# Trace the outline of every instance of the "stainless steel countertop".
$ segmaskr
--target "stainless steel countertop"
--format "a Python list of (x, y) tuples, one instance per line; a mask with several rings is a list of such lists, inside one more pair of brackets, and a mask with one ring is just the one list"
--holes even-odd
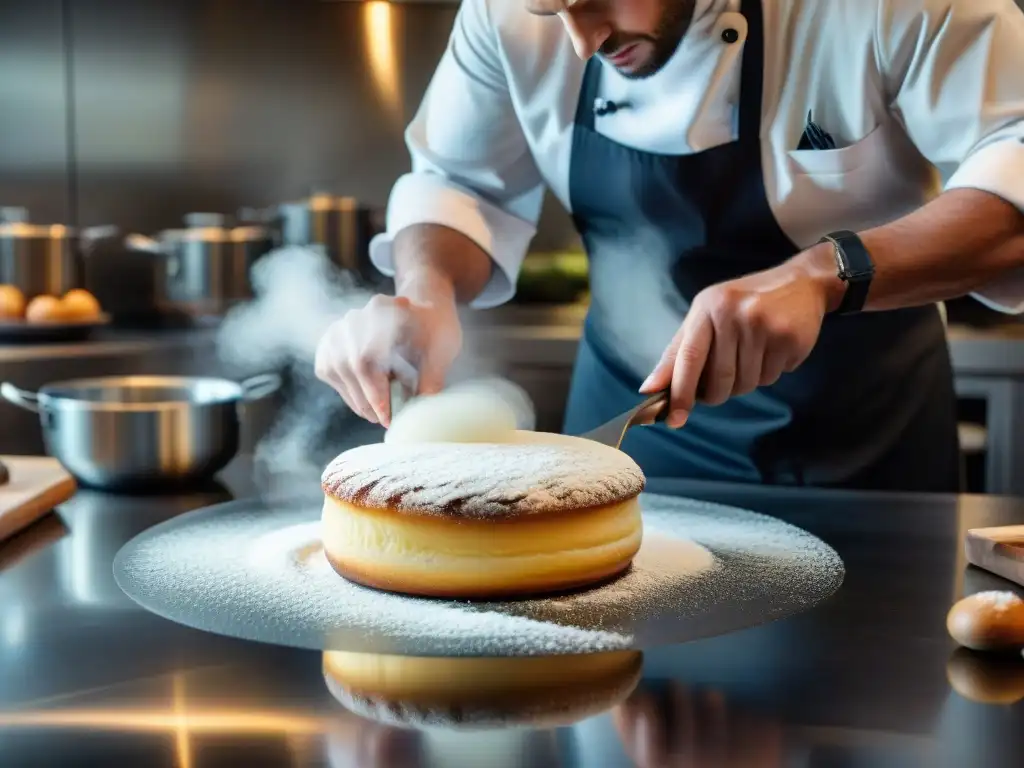
[[(486, 350), (486, 343), (499, 337), (511, 357), (541, 365), (572, 364), (586, 313), (586, 305), (562, 305), (548, 306), (510, 305), (496, 309), (478, 312), (472, 319), (471, 334), (477, 334), (482, 341), (481, 348)], [(954, 371), (958, 375), (1015, 377), (1024, 375), (1024, 323), (1009, 322), (1002, 324), (980, 327), (954, 324), (949, 327), (947, 334)]]
[[(585, 304), (566, 305), (508, 305), (484, 311), (463, 310), (467, 343), (475, 343), (484, 354), (493, 343), (500, 342), (502, 360), (507, 363), (546, 366), (569, 366), (573, 363), (586, 310)], [(213, 347), (216, 339), (216, 328), (152, 332), (138, 331), (107, 331), (88, 341), (77, 343), (21, 345), (0, 345), (0, 365), (56, 359), (125, 356), (149, 353), (160, 348), (171, 350), (189, 347)], [(950, 326), (948, 336), (954, 368), (957, 375), (1008, 376), (1024, 376), (1024, 323), (1009, 323), (986, 327)]]
[(205, 328), (164, 331), (106, 330), (87, 340), (79, 342), (59, 342), (43, 344), (10, 344), (0, 345), (0, 365), (52, 360), (56, 358), (65, 359), (129, 356), (149, 353), (156, 349), (177, 349), (201, 345), (214, 345), (216, 330)]
[[(1007, 584), (964, 565), (961, 536), (968, 527), (1024, 522), (1024, 500), (971, 496), (928, 496), (789, 490), (651, 480), (651, 489), (733, 504), (780, 517), (825, 539), (846, 563), (847, 578), (836, 596), (804, 615), (717, 638), (644, 651), (642, 682), (626, 701), (569, 727), (509, 727), (474, 733), (434, 728), (408, 731), (369, 722), (345, 711), (324, 685), (321, 654), (233, 640), (189, 629), (145, 612), (122, 595), (112, 578), (111, 562), (119, 547), (138, 532), (194, 508), (257, 492), (249, 462), (240, 458), (220, 477), (220, 484), (176, 497), (124, 498), (84, 492), (0, 550), (0, 765), (26, 768), (123, 765), (213, 768), (220, 766), (319, 766), (377, 768), (405, 766), (583, 768), (764, 766), (900, 766), (904, 768), (1003, 768), (1024, 763), (1024, 704), (993, 706), (969, 701), (951, 689), (946, 671), (951, 659), (988, 670), (992, 660), (956, 657), (943, 621), (950, 604), (964, 594)], [(691, 762), (642, 762), (663, 740)], [(315, 479), (287, 480), (316, 492)], [(636, 739), (655, 739), (647, 749)]]

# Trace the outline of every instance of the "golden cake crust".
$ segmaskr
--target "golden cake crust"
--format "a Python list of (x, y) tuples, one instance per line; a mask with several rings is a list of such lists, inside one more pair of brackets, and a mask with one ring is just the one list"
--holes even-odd
[(565, 513), (625, 502), (641, 494), (646, 481), (640, 467), (624, 452), (581, 438), (549, 435), (542, 442), (377, 444), (364, 445), (342, 453), (328, 465), (322, 476), (323, 492), (334, 499), (368, 509), (386, 509), (419, 516), (461, 519), (511, 519), (534, 515)]

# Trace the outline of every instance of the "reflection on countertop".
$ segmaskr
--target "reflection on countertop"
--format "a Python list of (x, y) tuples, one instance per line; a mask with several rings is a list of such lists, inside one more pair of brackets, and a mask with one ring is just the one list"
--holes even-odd
[(334, 698), (348, 710), (372, 722), (399, 728), (434, 728), (454, 731), (493, 730), (519, 727), (548, 728), (566, 726), (597, 715), (621, 703), (634, 691), (640, 679), (643, 657), (640, 651), (629, 650), (616, 652), (524, 657), (428, 657), (330, 651), (323, 653), (323, 673), (326, 686)]
[[(40, 701), (0, 713), (0, 752), (43, 766), (77, 746), (87, 755), (99, 756), (116, 745), (152, 759), (157, 755), (181, 767), (233, 765), (350, 768), (492, 767), (497, 768), (627, 766), (661, 768), (686, 755), (689, 768), (718, 768), (729, 764), (751, 768), (782, 768), (807, 751), (808, 742), (827, 742), (829, 736), (788, 726), (778, 717), (713, 689), (693, 689), (683, 680), (644, 679), (640, 653), (598, 655), (565, 660), (568, 673), (528, 674), (517, 684), (513, 672), (524, 665), (555, 670), (559, 659), (406, 659), (401, 663), (420, 670), (419, 680), (433, 677), (430, 685), (405, 677), (423, 701), (437, 702), (434, 720), (428, 707), (403, 698), (377, 698), (378, 710), (367, 718), (350, 710), (329, 671), (318, 683), (317, 656), (308, 652), (256, 670), (232, 662), (173, 672)], [(463, 711), (450, 695), (454, 682), (439, 675), (460, 663), (473, 668), (471, 706)], [(475, 723), (476, 705), (500, 716), (503, 722)], [(389, 678), (387, 688), (401, 688), (402, 678)], [(384, 706), (392, 706), (391, 717), (380, 714)], [(605, 670), (604, 674), (581, 674), (587, 670)]]

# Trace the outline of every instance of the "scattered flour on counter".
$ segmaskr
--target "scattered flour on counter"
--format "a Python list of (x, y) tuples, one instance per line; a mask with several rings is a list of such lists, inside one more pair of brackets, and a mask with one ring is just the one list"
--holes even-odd
[(807, 609), (832, 593), (843, 580), (843, 563), (832, 549), (809, 533), (770, 517), (710, 503), (644, 493), (644, 543), (630, 571), (615, 581), (583, 591), (559, 596), (486, 603), (406, 597), (362, 587), (339, 577), (328, 564), (319, 543), (319, 508), (307, 504), (266, 508), (255, 502), (238, 502), (192, 513), (143, 533), (121, 551), (114, 566), (118, 581), (129, 596), (156, 613), (189, 626), (248, 639), (318, 649), (358, 650), (419, 655), (546, 655), (616, 650), (666, 642), (677, 642), (730, 631)]
[(607, 586), (563, 597), (532, 600), (502, 605), (503, 611), (545, 620), (569, 620), (592, 629), (628, 625), (635, 629), (638, 622), (669, 619), (680, 621), (706, 617), (720, 606), (756, 612), (758, 602), (767, 614), (787, 611), (787, 606), (804, 610), (837, 589), (844, 573), (841, 559), (833, 550), (811, 534), (772, 517), (707, 502), (645, 493), (641, 498), (644, 518), (644, 543), (629, 573)]

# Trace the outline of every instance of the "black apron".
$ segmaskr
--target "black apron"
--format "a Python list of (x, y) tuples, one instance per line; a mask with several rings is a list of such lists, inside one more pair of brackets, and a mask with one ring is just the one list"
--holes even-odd
[[(569, 185), (572, 214), (590, 260), (591, 301), (573, 374), (564, 428), (567, 434), (582, 434), (640, 402), (638, 388), (681, 323), (694, 296), (705, 287), (780, 264), (800, 251), (778, 226), (766, 196), (759, 137), (762, 99), (763, 26), (761, 0), (743, 0), (741, 11), (749, 27), (742, 62), (737, 141), (691, 155), (661, 155), (633, 149), (600, 135), (595, 129), (593, 103), (598, 94), (603, 65), (596, 57), (588, 62), (575, 118)], [(943, 324), (937, 306), (826, 317), (817, 345), (803, 365), (774, 384), (715, 407), (697, 405), (684, 428), (673, 431), (661, 425), (631, 430), (622, 445), (650, 477), (678, 477), (723, 481), (865, 489), (952, 491), (959, 489), (959, 462), (953, 377)]]

